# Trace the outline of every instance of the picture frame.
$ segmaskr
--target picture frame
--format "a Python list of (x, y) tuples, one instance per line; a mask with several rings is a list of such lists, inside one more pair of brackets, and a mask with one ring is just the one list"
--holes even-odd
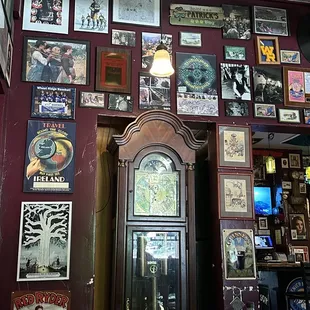
[(299, 193), (302, 194), (306, 194), (307, 192), (307, 190), (306, 183), (299, 183)]
[(253, 172), (254, 182), (257, 181), (266, 181), (266, 170), (264, 161), (264, 157), (260, 155), (254, 155), (253, 158)]
[(268, 228), (268, 218), (266, 217), (258, 217), (258, 224), (259, 230), (267, 230)]
[[(65, 39), (55, 39), (48, 37), (26, 37), (24, 39), (23, 53), (22, 74), (22, 81), (29, 82), (34, 82), (59, 84), (89, 85), (90, 41), (81, 41)], [(38, 66), (36, 61), (33, 65), (30, 65), (32, 57), (41, 58), (40, 66)], [(46, 57), (50, 57), (49, 62), (50, 66), (46, 66), (48, 61)], [(61, 67), (58, 63), (62, 63)], [(50, 51), (47, 54), (46, 50)]]
[(155, 27), (160, 27), (160, 19), (161, 9), (160, 0), (155, 0), (151, 2), (136, 2), (135, 10), (133, 10), (133, 3), (129, 1), (126, 7), (126, 2), (119, 0), (113, 0), (112, 11), (112, 21), (115, 23), (121, 23), (139, 25)]
[(125, 49), (120, 49), (101, 47), (97, 47), (96, 60), (96, 79), (95, 90), (98, 91), (112, 92), (123, 93), (131, 93), (131, 50)]
[(278, 121), (281, 123), (285, 123), (300, 124), (301, 122), (300, 114), (300, 110), (296, 109), (283, 108), (279, 108), (278, 111)]
[(246, 59), (246, 48), (241, 46), (224, 46), (224, 60), (228, 60), (245, 61)]
[(133, 110), (133, 97), (128, 95), (114, 94), (109, 94), (108, 106), (108, 110), (120, 111), (127, 112), (132, 112)]
[(10, 87), (11, 83), (12, 68), (12, 64), (13, 46), (12, 41), (10, 36), (8, 34), (7, 47), (7, 51), (6, 56), (7, 54), (6, 64), (6, 68), (4, 74), (6, 80), (9, 87)]
[(104, 108), (105, 104), (105, 97), (104, 93), (100, 92), (87, 92), (81, 91), (80, 94), (80, 107), (85, 108)]
[(2, 24), (0, 26), (0, 39), (1, 37), (0, 44), (0, 71), (1, 71), (5, 74), (7, 70), (7, 56), (8, 42), (10, 37), (9, 30), (9, 26), (7, 21), (5, 12), (4, 7), (4, 6), (1, 1), (0, 4), (0, 20)]
[(179, 32), (179, 44), (180, 46), (193, 47), (200, 47), (202, 46), (202, 42), (201, 33), (185, 32), (181, 32), (183, 31)]
[(249, 116), (249, 106), (248, 102), (232, 101), (224, 101), (225, 111), (225, 116), (234, 117), (245, 117)]
[[(305, 221), (305, 214), (295, 213), (293, 214), (289, 214), (289, 218), (291, 231), (291, 239), (294, 240), (307, 240), (307, 226), (308, 226)], [(294, 231), (296, 231), (296, 235), (294, 232)]]
[(300, 64), (301, 62), (300, 53), (299, 51), (285, 50), (280, 50), (280, 57), (281, 63), (288, 64)]
[(308, 262), (309, 262), (309, 250), (308, 246), (292, 246), (292, 250), (295, 256), (295, 260), (298, 261), (300, 261), (301, 260), (297, 259), (296, 254), (302, 254), (303, 260), (301, 261)]
[(234, 173), (218, 173), (218, 182), (219, 204), (219, 218), (222, 219), (237, 219), (235, 220), (253, 219), (255, 215), (253, 208), (253, 176), (249, 173), (236, 174)]
[(302, 156), (302, 164), (304, 168), (309, 167), (310, 165), (310, 156), (308, 155), (304, 155), (306, 156)]
[(289, 181), (282, 181), (282, 189), (285, 190), (291, 190), (292, 188), (292, 183)]
[(134, 31), (120, 30), (116, 29), (112, 29), (111, 40), (112, 45), (117, 45), (121, 46), (134, 47), (136, 46), (136, 32)]
[(300, 154), (293, 153), (289, 153), (289, 164), (290, 168), (296, 169), (300, 169), (301, 167), (301, 163)]
[(276, 119), (276, 106), (273, 104), (265, 104), (255, 103), (254, 106), (254, 117), (257, 118), (267, 118)]
[(304, 116), (304, 123), (309, 125), (310, 123), (310, 109), (305, 109), (303, 110)]
[(290, 168), (289, 167), (289, 163), (288, 158), (281, 158), (281, 168), (286, 169)]
[(257, 56), (257, 60), (258, 64), (271, 65), (281, 64), (280, 63), (280, 57), (279, 46), (278, 37), (270, 36), (257, 36), (256, 39)]
[[(232, 167), (242, 169), (252, 169), (252, 165), (251, 128), (248, 126), (243, 126), (221, 125), (217, 124), (217, 135), (218, 139), (217, 144), (218, 151), (217, 164), (219, 168), (226, 167), (224, 168)], [(231, 147), (232, 143), (236, 147)]]

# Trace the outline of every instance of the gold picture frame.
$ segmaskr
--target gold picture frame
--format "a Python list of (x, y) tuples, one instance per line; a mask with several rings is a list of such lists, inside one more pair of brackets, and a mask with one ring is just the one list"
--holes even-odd
[(278, 37), (272, 36), (257, 36), (256, 40), (257, 56), (257, 60), (258, 64), (271, 65), (279, 64), (281, 63), (280, 58), (280, 51), (279, 46)]

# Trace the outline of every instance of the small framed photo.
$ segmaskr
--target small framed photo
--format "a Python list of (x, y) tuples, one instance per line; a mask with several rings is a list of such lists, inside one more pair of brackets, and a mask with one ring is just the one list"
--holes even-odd
[(289, 167), (289, 165), (288, 158), (281, 158), (281, 167), (284, 169), (288, 169)]
[(282, 181), (282, 189), (284, 190), (288, 190), (292, 189), (292, 183), (289, 181)]
[(258, 226), (260, 230), (264, 230), (268, 229), (268, 221), (267, 217), (259, 217), (258, 220)]
[(109, 94), (108, 110), (122, 111), (127, 112), (132, 112), (133, 108), (133, 97), (128, 95), (114, 94)]
[(282, 123), (301, 123), (300, 115), (300, 111), (297, 109), (289, 109), (279, 108), (278, 110), (278, 114), (279, 122)]
[(307, 246), (292, 246), (292, 249), (295, 256), (295, 260), (298, 261), (309, 262), (309, 250)]
[(266, 36), (257, 36), (256, 44), (257, 48), (257, 58), (258, 64), (272, 65), (276, 64), (280, 64), (280, 57), (279, 48), (278, 37)]
[(284, 50), (280, 50), (280, 55), (281, 63), (290, 64), (300, 64), (301, 62), (300, 56), (300, 52), (298, 51)]
[(310, 165), (310, 156), (308, 155), (306, 156), (302, 156), (302, 163), (304, 168), (309, 167)]
[[(305, 220), (305, 215), (303, 214), (289, 214), (290, 226), (291, 230), (291, 234), (292, 240), (306, 240), (307, 238), (307, 231), (306, 227), (307, 227)], [(292, 231), (296, 231), (296, 235), (293, 236)]]
[(97, 108), (104, 108), (104, 94), (99, 92), (80, 92), (80, 107)]
[(238, 117), (244, 117), (249, 116), (249, 113), (248, 102), (229, 101), (225, 101), (224, 103), (225, 107), (225, 115), (227, 116)]
[(132, 31), (129, 31), (112, 29), (112, 44), (115, 45), (126, 46), (131, 47), (135, 47), (136, 45), (136, 32)]
[(236, 60), (245, 61), (246, 59), (246, 49), (245, 47), (235, 46), (224, 46), (224, 59), (227, 60)]
[(289, 162), (290, 168), (294, 168), (299, 169), (301, 168), (301, 165), (300, 154), (296, 154), (290, 153), (289, 156)]
[(307, 192), (306, 188), (306, 184), (304, 183), (299, 183), (299, 190), (300, 194), (306, 194)]
[(255, 103), (254, 106), (254, 117), (259, 118), (271, 118), (275, 119), (276, 117), (276, 106), (273, 104), (263, 104)]
[(310, 109), (304, 109), (304, 123), (306, 124), (310, 124)]
[(201, 33), (184, 32), (180, 32), (180, 36), (179, 38), (180, 40), (179, 45), (181, 46), (196, 47), (200, 47), (202, 46)]

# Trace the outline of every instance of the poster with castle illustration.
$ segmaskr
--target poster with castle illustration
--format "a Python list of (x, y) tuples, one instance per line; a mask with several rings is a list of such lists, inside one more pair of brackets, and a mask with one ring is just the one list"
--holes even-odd
[(70, 252), (71, 232), (71, 218), (72, 202), (64, 201), (66, 202), (22, 202), (21, 211), (19, 246), (17, 273), (17, 281), (32, 281), (55, 280), (65, 280), (69, 279)]

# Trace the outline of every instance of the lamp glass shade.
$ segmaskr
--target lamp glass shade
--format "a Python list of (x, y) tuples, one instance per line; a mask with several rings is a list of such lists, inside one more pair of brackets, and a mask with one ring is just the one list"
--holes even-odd
[(276, 169), (275, 158), (272, 156), (268, 156), (266, 159), (266, 173), (268, 174), (272, 174), (276, 173)]
[(171, 64), (170, 56), (167, 50), (163, 49), (159, 49), (155, 52), (152, 66), (150, 72), (153, 76), (160, 77), (167, 77), (171, 76), (174, 72), (174, 70)]
[(305, 171), (306, 169), (306, 176), (309, 181), (310, 179), (310, 166), (309, 166), (307, 167), (306, 167)]

